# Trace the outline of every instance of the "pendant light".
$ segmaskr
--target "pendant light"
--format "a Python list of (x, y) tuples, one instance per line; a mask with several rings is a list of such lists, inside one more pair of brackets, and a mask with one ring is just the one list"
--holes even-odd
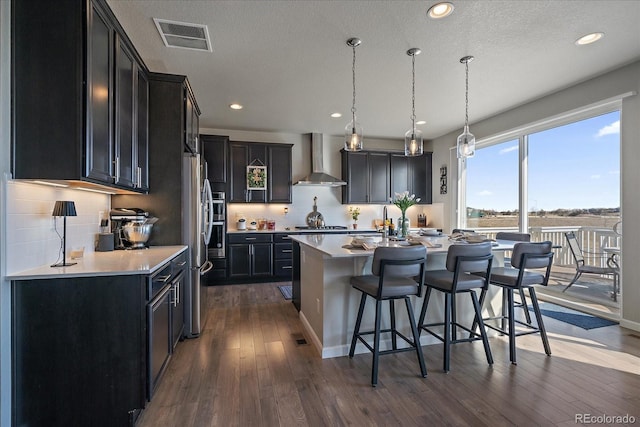
[(423, 136), (421, 130), (416, 129), (415, 120), (416, 119), (415, 112), (415, 56), (421, 53), (420, 48), (412, 48), (407, 51), (407, 55), (412, 56), (412, 113), (411, 118), (412, 126), (410, 130), (405, 133), (404, 143), (405, 147), (405, 156), (419, 156), (423, 154)]
[(463, 133), (457, 137), (457, 158), (469, 158), (474, 156), (475, 152), (475, 136), (469, 132), (468, 119), (468, 86), (469, 88), (468, 79), (468, 63), (474, 60), (474, 56), (466, 56), (460, 59), (461, 63), (465, 64), (465, 72), (466, 76), (465, 81), (465, 123)]
[(357, 123), (355, 114), (356, 110), (355, 106), (356, 96), (356, 82), (355, 71), (356, 53), (355, 49), (361, 44), (361, 40), (357, 38), (350, 38), (347, 42), (348, 46), (352, 47), (353, 51), (352, 73), (353, 92), (351, 114), (352, 112), (352, 120), (345, 126), (345, 151), (361, 151), (363, 148), (363, 128)]

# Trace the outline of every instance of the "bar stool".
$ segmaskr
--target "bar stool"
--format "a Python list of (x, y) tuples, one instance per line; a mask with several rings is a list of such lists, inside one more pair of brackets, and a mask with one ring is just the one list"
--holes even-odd
[[(426, 248), (422, 245), (405, 247), (379, 247), (375, 249), (372, 264), (372, 275), (355, 276), (350, 279), (351, 285), (362, 293), (358, 314), (349, 352), (350, 359), (354, 356), (357, 340), (361, 341), (373, 354), (371, 381), (372, 386), (377, 386), (379, 356), (397, 352), (415, 350), (421, 370), (422, 377), (426, 377), (427, 373), (409, 295), (415, 295), (420, 297), (424, 280), (424, 274), (426, 262)], [(396, 299), (404, 299), (408, 314), (413, 340), (408, 338), (396, 329), (395, 304)], [(371, 331), (360, 332), (360, 327), (367, 297), (371, 297), (376, 301), (375, 320), (375, 329)], [(391, 326), (387, 329), (381, 329), (381, 302), (389, 300)], [(380, 333), (391, 333), (392, 348), (388, 350), (380, 350)], [(404, 348), (397, 348), (397, 337), (401, 338), (411, 346)], [(373, 347), (362, 336), (374, 334)]]
[[(425, 273), (424, 281), (426, 292), (418, 323), (419, 333), (423, 330), (429, 333), (444, 343), (443, 354), (443, 370), (448, 373), (450, 366), (450, 345), (455, 343), (482, 340), (488, 364), (492, 364), (493, 360), (481, 314), (481, 307), (474, 289), (482, 289), (484, 293), (488, 287), (488, 282), (493, 258), (490, 241), (476, 244), (454, 244), (449, 247), (447, 255), (445, 270), (430, 270)], [(480, 323), (480, 334), (476, 333), (474, 328), (470, 329), (457, 322), (455, 313), (456, 309), (455, 295), (467, 292), (471, 298), (475, 314), (474, 326)], [(444, 293), (444, 322), (424, 323), (432, 290), (436, 290)], [(469, 338), (458, 339), (456, 331), (458, 327), (470, 333)], [(443, 335), (439, 335), (430, 328), (436, 326), (444, 326)], [(484, 270), (486, 275), (484, 278), (469, 273)]]
[[(523, 242), (530, 242), (532, 236), (528, 233), (510, 232), (497, 232), (496, 235), (496, 240), (503, 240)], [(514, 303), (514, 306), (517, 307), (522, 308), (527, 323), (531, 324), (531, 319), (527, 305), (524, 289), (519, 289), (520, 303)], [(507, 306), (507, 292), (503, 288), (503, 300), (502, 304), (503, 310), (502, 314), (505, 319), (507, 314), (505, 311)], [(502, 329), (507, 328), (503, 322)]]
[[(507, 293), (507, 312), (506, 317), (508, 328), (498, 328), (490, 323), (495, 320), (503, 320), (505, 316), (484, 319), (487, 327), (509, 336), (509, 350), (511, 363), (516, 365), (516, 337), (528, 334), (540, 333), (546, 355), (552, 355), (535, 291), (534, 285), (547, 285), (553, 260), (552, 243), (551, 241), (532, 243), (516, 243), (512, 252), (511, 263), (512, 267), (496, 267), (491, 270), (490, 283), (503, 288)], [(513, 296), (514, 290), (520, 291), (527, 288), (538, 326), (529, 323), (525, 323), (515, 319), (514, 312), (515, 305)], [(483, 305), (487, 291), (483, 290), (480, 301)], [(516, 324), (524, 326), (524, 331), (516, 332)], [(488, 277), (484, 271), (476, 274), (482, 277)], [(527, 269), (544, 269), (544, 274), (539, 271), (531, 271)]]

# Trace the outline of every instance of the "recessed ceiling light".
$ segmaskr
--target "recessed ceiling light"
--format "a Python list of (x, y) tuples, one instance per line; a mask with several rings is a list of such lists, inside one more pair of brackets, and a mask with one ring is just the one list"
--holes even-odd
[(442, 2), (436, 4), (432, 6), (428, 9), (427, 14), (430, 18), (434, 19), (438, 19), (443, 18), (449, 15), (453, 12), (454, 8), (454, 4), (447, 2)]
[(416, 125), (422, 125), (426, 124), (426, 121), (424, 120), (419, 120), (421, 121), (416, 121)]
[(330, 114), (330, 117), (334, 118), (338, 118), (342, 117), (342, 114), (338, 112), (337, 112)]
[(604, 33), (600, 32), (595, 32), (593, 33), (587, 34), (581, 37), (575, 41), (575, 44), (580, 46), (581, 45), (587, 45), (595, 42), (601, 39), (604, 35)]
[(240, 104), (234, 103), (229, 105), (230, 108), (235, 110), (239, 110), (243, 109), (243, 106)]

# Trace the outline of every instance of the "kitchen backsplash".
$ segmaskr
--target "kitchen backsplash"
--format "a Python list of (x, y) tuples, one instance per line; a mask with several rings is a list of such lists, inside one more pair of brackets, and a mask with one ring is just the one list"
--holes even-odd
[(62, 257), (61, 250), (61, 239), (54, 229), (54, 220), (61, 237), (63, 232), (63, 219), (50, 216), (56, 200), (71, 200), (75, 202), (77, 217), (67, 217), (67, 259), (72, 248), (83, 246), (85, 253), (94, 251), (96, 234), (100, 232), (99, 223), (99, 213), (103, 212), (108, 215), (110, 207), (110, 196), (103, 194), (48, 186), (10, 180), (7, 184), (7, 273), (9, 274), (48, 264), (52, 264)]
[[(341, 205), (341, 189), (337, 187), (307, 186), (293, 186), (293, 204), (273, 204), (233, 203), (229, 204), (227, 209), (228, 229), (235, 230), (237, 220), (241, 215), (248, 220), (262, 218), (275, 220), (277, 229), (288, 227), (292, 228), (298, 225), (306, 225), (306, 217), (313, 209), (313, 198), (317, 197), (317, 209), (323, 216), (326, 225), (352, 227), (353, 221), (349, 212), (349, 206), (360, 207), (360, 215), (358, 221), (358, 227), (364, 229), (373, 228), (375, 219), (381, 219), (383, 214), (383, 205)], [(430, 205), (415, 205), (407, 211), (412, 227), (417, 227), (417, 215), (424, 212), (427, 216), (427, 227), (443, 228), (443, 207), (441, 203)], [(388, 214), (396, 223), (401, 211), (391, 203), (388, 207)], [(288, 213), (284, 213), (286, 207)]]

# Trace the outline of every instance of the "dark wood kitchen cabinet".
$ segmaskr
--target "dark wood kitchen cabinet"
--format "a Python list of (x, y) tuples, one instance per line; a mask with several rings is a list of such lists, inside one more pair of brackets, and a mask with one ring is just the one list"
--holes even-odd
[(396, 193), (407, 191), (411, 194), (415, 194), (416, 198), (420, 198), (419, 204), (430, 204), (432, 200), (432, 153), (425, 153), (421, 156), (408, 157), (401, 153), (391, 153), (390, 158), (391, 198)]
[(257, 277), (271, 276), (273, 272), (272, 243), (272, 235), (265, 233), (255, 233), (237, 234), (233, 233), (228, 235), (228, 261), (229, 279), (243, 279)]
[(343, 197), (343, 203), (371, 203), (384, 204), (389, 202), (390, 187), (389, 172), (389, 154), (384, 152), (368, 152), (364, 151), (356, 152), (349, 152), (342, 150), (342, 175), (348, 184), (342, 187)]
[[(230, 142), (229, 149), (229, 202), (286, 203), (292, 203), (292, 144), (281, 144), (242, 142)], [(267, 190), (247, 190), (247, 167), (250, 165), (266, 166), (267, 180)]]
[(12, 103), (13, 123), (12, 168), (14, 179), (62, 180), (104, 185), (129, 191), (146, 192), (147, 125), (145, 119), (146, 67), (122, 28), (104, 0), (56, 2), (35, 0), (33, 1), (12, 1), (12, 60), (13, 72)]
[(408, 191), (421, 199), (420, 204), (429, 204), (432, 200), (432, 153), (425, 153), (421, 156), (411, 157), (405, 157), (403, 153), (395, 152), (381, 152), (371, 151), (349, 152), (342, 150), (342, 177), (348, 184), (342, 188), (342, 204), (355, 203), (388, 204), (390, 199), (397, 193)]
[(213, 186), (213, 184), (225, 184), (227, 181), (227, 164), (228, 154), (229, 136), (224, 136), (210, 135), (202, 134), (200, 136), (202, 153), (207, 163), (207, 170), (208, 178)]
[(146, 404), (146, 295), (145, 291), (146, 275), (134, 275), (12, 281), (12, 302), (13, 426), (78, 426), (82, 425), (101, 426), (130, 425)]

